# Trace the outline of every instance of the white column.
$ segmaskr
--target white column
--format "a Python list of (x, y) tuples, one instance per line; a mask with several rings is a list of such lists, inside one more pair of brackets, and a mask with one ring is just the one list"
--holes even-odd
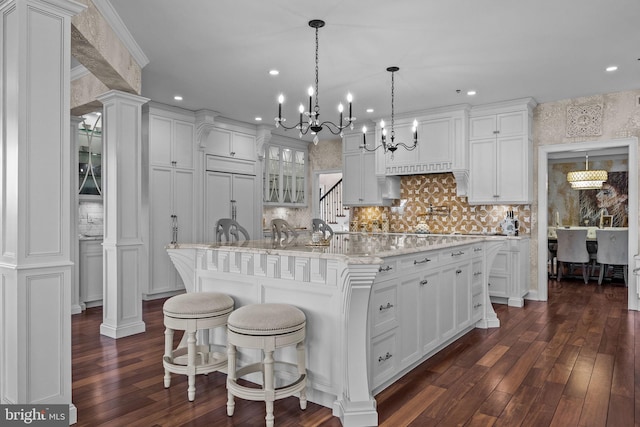
[(72, 233), (71, 198), (70, 77), (71, 17), (86, 7), (68, 0), (0, 0), (0, 80), (1, 84), (0, 131), (2, 138), (0, 157), (0, 395), (2, 404), (70, 404), (70, 422), (76, 421), (76, 412), (71, 400), (71, 288), (72, 278), (71, 237)]
[(83, 310), (84, 304), (80, 304), (79, 275), (79, 250), (78, 227), (78, 211), (79, 197), (78, 190), (79, 186), (78, 171), (78, 129), (83, 120), (82, 117), (71, 116), (71, 123), (70, 131), (71, 143), (71, 186), (72, 186), (70, 199), (71, 203), (70, 214), (71, 212), (71, 259), (74, 265), (72, 270), (73, 272), (71, 290), (71, 314), (80, 314)]
[(145, 326), (142, 317), (142, 306), (141, 289), (145, 288), (141, 282), (147, 275), (142, 272), (147, 265), (146, 252), (143, 245), (142, 228), (145, 224), (142, 213), (142, 192), (141, 125), (142, 121), (141, 108), (149, 99), (119, 91), (112, 90), (96, 98), (103, 103), (103, 150), (102, 157), (104, 213), (103, 270), (104, 297), (103, 302), (103, 322), (100, 328), (101, 334), (114, 338), (118, 338), (144, 332)]

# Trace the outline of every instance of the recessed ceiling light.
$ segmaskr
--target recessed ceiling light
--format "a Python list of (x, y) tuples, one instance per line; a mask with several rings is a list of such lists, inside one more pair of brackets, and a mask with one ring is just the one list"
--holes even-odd
[(178, 101), (182, 101), (183, 99), (183, 97), (179, 95), (175, 95), (177, 96), (174, 96), (174, 100)]
[(467, 90), (467, 95), (472, 96), (476, 95), (478, 93), (474, 90), (469, 90), (468, 92)]
[(255, 121), (262, 121), (262, 117), (255, 117)]
[(273, 69), (269, 71), (269, 74), (273, 76), (279, 75), (279, 71), (275, 69)]
[(373, 108), (370, 108), (366, 109), (366, 112), (369, 113), (373, 113), (374, 111), (374, 109)]
[(612, 72), (617, 70), (618, 68), (617, 66), (613, 65), (614, 66), (610, 66), (606, 68), (607, 73), (608, 72)]

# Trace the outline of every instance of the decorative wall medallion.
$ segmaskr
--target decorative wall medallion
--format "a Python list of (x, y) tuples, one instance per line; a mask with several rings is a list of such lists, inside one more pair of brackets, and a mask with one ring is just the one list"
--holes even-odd
[(572, 106), (567, 106), (567, 113), (566, 136), (569, 137), (575, 137), (598, 136), (602, 135), (602, 128), (603, 104), (590, 104), (592, 105)]

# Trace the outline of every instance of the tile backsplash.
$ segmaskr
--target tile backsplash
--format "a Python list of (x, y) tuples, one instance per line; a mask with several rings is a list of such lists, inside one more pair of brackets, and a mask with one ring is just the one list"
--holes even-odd
[(447, 172), (441, 174), (412, 175), (401, 177), (401, 190), (400, 199), (391, 207), (359, 207), (352, 208), (352, 220), (367, 224), (367, 230), (371, 231), (371, 225), (374, 220), (380, 221), (385, 213), (388, 219), (390, 232), (414, 232), (418, 223), (422, 221), (426, 222), (429, 231), (433, 233), (502, 233), (500, 222), (505, 218), (507, 211), (513, 211), (515, 216), (519, 221), (519, 235), (527, 235), (531, 234), (531, 205), (469, 205), (466, 197), (457, 197), (456, 192), (456, 183), (453, 174)]
[(104, 232), (104, 211), (102, 202), (90, 201), (80, 201), (78, 208), (78, 233), (87, 236), (101, 236)]

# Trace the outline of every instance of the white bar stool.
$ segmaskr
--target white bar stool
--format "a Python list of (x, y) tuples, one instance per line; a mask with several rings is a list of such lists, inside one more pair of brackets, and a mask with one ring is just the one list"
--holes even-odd
[[(228, 395), (227, 410), (228, 416), (232, 416), (235, 408), (234, 396), (252, 401), (266, 401), (266, 427), (274, 426), (274, 401), (299, 393), (300, 409), (306, 409), (306, 356), (304, 342), (306, 331), (306, 317), (301, 310), (291, 305), (270, 303), (272, 304), (253, 304), (240, 307), (229, 316), (227, 327), (227, 342), (228, 356), (227, 385)], [(257, 349), (261, 349), (264, 355), (263, 361), (236, 369), (236, 347)], [(276, 348), (296, 345), (297, 355), (297, 364), (274, 360), (273, 354)], [(255, 372), (263, 372), (263, 385), (261, 389), (239, 385), (236, 379)], [(297, 368), (297, 379), (287, 385), (275, 389), (275, 377), (277, 372), (286, 372), (290, 374)]]
[[(234, 300), (228, 295), (212, 292), (198, 292), (177, 295), (166, 300), (163, 306), (165, 333), (165, 349), (163, 358), (164, 374), (164, 387), (169, 388), (171, 380), (171, 373), (188, 375), (188, 399), (192, 402), (195, 398), (195, 374), (205, 374), (226, 368), (226, 354), (219, 352), (211, 352), (209, 345), (196, 345), (196, 331), (226, 326), (228, 317), (234, 307)], [(175, 330), (185, 330), (186, 348), (184, 345), (185, 337), (177, 348), (173, 350), (173, 336)]]

